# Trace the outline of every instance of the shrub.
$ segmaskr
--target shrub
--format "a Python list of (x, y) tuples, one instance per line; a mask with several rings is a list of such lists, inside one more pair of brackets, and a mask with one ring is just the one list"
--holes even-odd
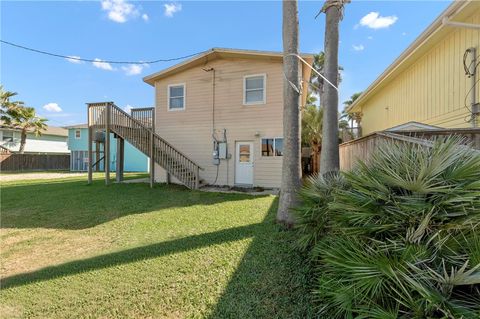
[(315, 279), (314, 292), (318, 314), (323, 318), (480, 318), (480, 155), (471, 149), (461, 146), (458, 139), (452, 138), (444, 140), (437, 140), (431, 148), (406, 144), (388, 143), (379, 148), (368, 163), (360, 163), (353, 171), (334, 176), (311, 178), (301, 192), (304, 204), (296, 210), (299, 248), (307, 252), (313, 266)]

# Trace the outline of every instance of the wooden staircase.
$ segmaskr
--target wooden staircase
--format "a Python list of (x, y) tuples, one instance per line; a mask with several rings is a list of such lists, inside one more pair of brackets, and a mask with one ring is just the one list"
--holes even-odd
[[(88, 103), (88, 116), (89, 136), (93, 136), (93, 131), (104, 130), (106, 142), (105, 149), (109, 150), (109, 133), (113, 133), (122, 140), (127, 141), (150, 158), (151, 183), (153, 183), (153, 162), (158, 164), (187, 187), (191, 189), (197, 189), (200, 184), (199, 172), (202, 168), (154, 132), (154, 118), (152, 109), (137, 109), (130, 115), (118, 107), (112, 102), (104, 102), (100, 103)], [(106, 151), (106, 173), (109, 173), (109, 157)], [(91, 149), (91, 141), (89, 141), (89, 153)]]

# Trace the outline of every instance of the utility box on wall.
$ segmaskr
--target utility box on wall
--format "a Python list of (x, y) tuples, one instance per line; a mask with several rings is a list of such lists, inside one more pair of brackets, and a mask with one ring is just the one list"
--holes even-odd
[(227, 159), (227, 143), (225, 142), (219, 142), (218, 145), (219, 159)]

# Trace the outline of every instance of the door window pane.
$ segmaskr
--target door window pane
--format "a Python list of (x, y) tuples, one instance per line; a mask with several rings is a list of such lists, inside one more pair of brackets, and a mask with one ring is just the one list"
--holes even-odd
[(250, 162), (250, 145), (246, 144), (244, 144), (239, 146), (239, 162), (247, 163)]

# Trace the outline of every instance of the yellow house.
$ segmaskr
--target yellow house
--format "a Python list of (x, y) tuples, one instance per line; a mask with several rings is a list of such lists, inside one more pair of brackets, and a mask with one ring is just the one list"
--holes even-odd
[(391, 128), (426, 128), (431, 126), (445, 128), (467, 128), (479, 126), (480, 108), (478, 104), (479, 99), (480, 31), (480, 1), (454, 1), (363, 93), (347, 111), (355, 117), (360, 124), (362, 135)]
[[(221, 185), (245, 185), (278, 188), (281, 183), (283, 144), (283, 87), (284, 83), (283, 64), (283, 54), (279, 52), (272, 52), (215, 48), (205, 53), (161, 71), (145, 77), (144, 81), (155, 88), (155, 132), (175, 148), (201, 167), (200, 177), (203, 183)], [(299, 74), (304, 84), (301, 96), (304, 104), (310, 75), (310, 67), (300, 63)], [(155, 178), (157, 182), (178, 181), (159, 165), (155, 165)], [(313, 55), (301, 55), (310, 65), (313, 61)]]

